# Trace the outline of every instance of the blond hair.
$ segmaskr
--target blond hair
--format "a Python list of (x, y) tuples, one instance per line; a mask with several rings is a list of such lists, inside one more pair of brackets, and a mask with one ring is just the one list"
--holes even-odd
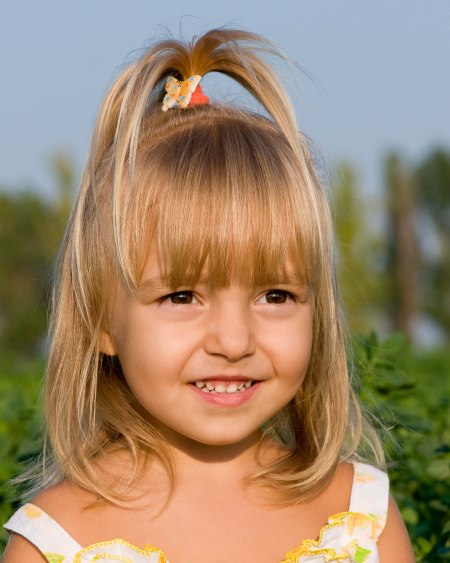
[[(101, 353), (100, 333), (108, 330), (110, 306), (118, 283), (132, 294), (138, 291), (150, 244), (156, 244), (168, 285), (175, 288), (186, 282), (195, 282), (208, 265), (209, 282), (219, 287), (234, 283), (253, 284), (278, 279), (289, 258), (300, 281), (311, 286), (313, 297), (313, 339), (311, 359), (305, 380), (294, 399), (267, 426), (264, 432), (289, 446), (289, 453), (268, 465), (260, 465), (252, 478), (275, 488), (293, 503), (311, 497), (326, 485), (339, 460), (355, 456), (364, 431), (361, 413), (350, 388), (334, 275), (332, 229), (326, 197), (317, 177), (305, 139), (298, 130), (291, 102), (264, 56), (277, 50), (260, 36), (237, 30), (216, 29), (187, 44), (173, 40), (158, 42), (117, 78), (100, 108), (89, 157), (61, 251), (53, 302), (52, 341), (45, 388), (45, 414), (49, 436), (46, 457), (47, 483), (67, 478), (113, 503), (125, 499), (120, 486), (107, 489), (95, 471), (95, 461), (112, 446), (126, 449), (132, 455), (129, 484), (134, 482), (148, 457), (158, 456), (172, 472), (170, 453), (126, 384), (118, 361)], [(170, 74), (180, 79), (219, 71), (235, 80), (255, 97), (269, 117), (219, 103), (161, 111), (165, 80)]]

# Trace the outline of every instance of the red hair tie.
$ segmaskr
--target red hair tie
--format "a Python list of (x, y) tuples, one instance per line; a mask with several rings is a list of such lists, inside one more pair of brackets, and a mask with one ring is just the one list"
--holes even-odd
[(209, 104), (209, 97), (204, 94), (201, 88), (200, 84), (198, 84), (190, 99), (189, 106), (198, 105), (202, 105)]

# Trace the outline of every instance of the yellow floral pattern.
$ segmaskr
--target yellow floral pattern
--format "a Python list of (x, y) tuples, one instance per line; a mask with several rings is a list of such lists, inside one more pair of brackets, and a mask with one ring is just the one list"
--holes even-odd
[[(372, 466), (354, 462), (354, 477), (349, 511), (330, 516), (327, 523), (322, 529), (317, 540), (304, 540), (300, 546), (289, 552), (281, 563), (378, 563), (377, 540), (383, 529), (386, 521), (389, 489), (387, 475)], [(7, 530), (21, 534), (38, 548), (49, 563), (99, 563), (109, 561), (116, 561), (126, 563), (169, 563), (161, 549), (148, 545), (143, 550), (121, 539), (101, 542), (83, 548), (54, 520), (39, 508), (31, 504), (26, 504), (15, 513), (5, 526)]]
[(26, 513), (27, 517), (31, 519), (36, 518), (38, 518), (42, 516), (43, 512), (42, 510), (35, 506), (30, 504), (28, 504), (23, 507), (24, 512)]

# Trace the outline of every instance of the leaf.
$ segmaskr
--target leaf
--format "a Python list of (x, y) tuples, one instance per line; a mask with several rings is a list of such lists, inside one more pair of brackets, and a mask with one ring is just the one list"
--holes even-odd
[(417, 511), (410, 507), (406, 507), (401, 510), (401, 513), (405, 523), (414, 525), (418, 523), (419, 519)]
[(450, 477), (450, 459), (438, 459), (431, 462), (426, 469), (427, 473), (434, 478), (438, 480), (448, 480)]

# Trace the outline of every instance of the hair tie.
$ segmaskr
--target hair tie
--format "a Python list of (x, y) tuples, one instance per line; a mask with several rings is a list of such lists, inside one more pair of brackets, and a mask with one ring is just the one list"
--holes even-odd
[(191, 105), (200, 105), (209, 103), (209, 98), (203, 94), (200, 85), (201, 75), (194, 75), (183, 81), (179, 81), (175, 77), (171, 76), (168, 77), (166, 82), (165, 89), (167, 93), (163, 100), (162, 111), (166, 111), (172, 107), (173, 107), (176, 102), (181, 108), (185, 108)]

